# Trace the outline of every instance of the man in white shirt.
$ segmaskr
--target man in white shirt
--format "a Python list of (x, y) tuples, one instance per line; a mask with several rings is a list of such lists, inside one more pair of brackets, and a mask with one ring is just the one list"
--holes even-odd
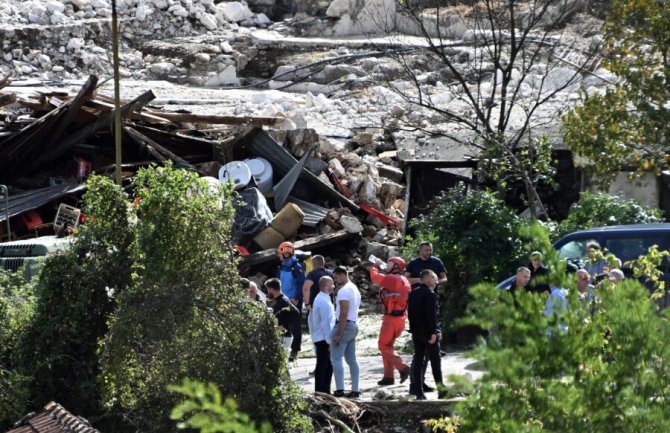
[[(332, 395), (340, 397), (356, 398), (360, 396), (359, 385), (359, 368), (355, 351), (355, 340), (358, 333), (357, 321), (361, 300), (361, 296), (357, 287), (349, 279), (346, 268), (338, 267), (333, 272), (333, 280), (339, 287), (336, 298), (336, 309), (335, 313), (336, 323), (329, 336), (329, 340), (331, 351), (330, 355), (336, 384), (336, 390)], [(344, 371), (342, 361), (343, 356), (349, 366), (352, 390), (349, 394), (344, 395)]]
[(310, 313), (311, 319), (311, 337), (315, 347), (316, 353), (315, 384), (315, 392), (321, 392), (330, 394), (330, 388), (333, 372), (333, 368), (330, 359), (329, 345), (327, 341), (329, 335), (335, 324), (335, 313), (330, 296), (333, 292), (334, 282), (332, 278), (328, 276), (324, 276), (319, 279), (318, 285), (320, 290), (312, 303), (312, 308)]

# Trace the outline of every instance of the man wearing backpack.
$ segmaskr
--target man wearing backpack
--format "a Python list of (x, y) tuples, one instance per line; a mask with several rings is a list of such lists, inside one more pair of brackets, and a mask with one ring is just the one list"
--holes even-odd
[[(289, 242), (282, 242), (277, 250), (281, 263), (279, 267), (277, 276), (281, 283), (281, 291), (301, 313), (303, 305), (303, 286), (305, 279), (305, 265), (302, 261), (303, 257), (298, 257), (295, 253), (295, 247), (293, 243)], [(289, 360), (292, 361), (296, 360), (301, 349), (302, 329), (302, 320), (296, 320), (290, 331), (293, 338)]]

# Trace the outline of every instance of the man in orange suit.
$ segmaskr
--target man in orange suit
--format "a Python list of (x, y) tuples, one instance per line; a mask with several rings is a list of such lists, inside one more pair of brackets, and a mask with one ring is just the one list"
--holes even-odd
[(410, 368), (396, 352), (394, 346), (395, 340), (401, 335), (405, 328), (407, 304), (408, 296), (411, 290), (411, 286), (407, 278), (403, 276), (406, 266), (405, 261), (399, 257), (393, 257), (388, 260), (385, 274), (380, 271), (377, 266), (383, 264), (380, 259), (370, 270), (370, 277), (372, 282), (382, 287), (379, 293), (385, 310), (378, 341), (378, 347), (381, 352), (384, 365), (384, 376), (377, 384), (382, 385), (394, 385), (394, 368), (399, 371), (401, 384), (409, 377)]

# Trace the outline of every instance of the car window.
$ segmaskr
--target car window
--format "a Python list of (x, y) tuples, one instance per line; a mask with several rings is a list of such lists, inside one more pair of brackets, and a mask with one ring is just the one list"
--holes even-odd
[(563, 259), (583, 259), (586, 255), (586, 247), (587, 243), (594, 241), (594, 239), (582, 239), (568, 242), (559, 249), (559, 257)]
[(618, 257), (623, 262), (636, 259), (641, 255), (646, 254), (652, 245), (657, 245), (662, 246), (657, 235), (644, 237), (639, 235), (634, 236), (609, 239), (606, 241), (605, 246), (607, 252), (612, 253)]

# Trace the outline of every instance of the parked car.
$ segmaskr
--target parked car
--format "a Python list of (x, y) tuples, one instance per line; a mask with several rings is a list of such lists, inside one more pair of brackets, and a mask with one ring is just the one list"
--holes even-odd
[(69, 248), (71, 244), (71, 237), (43, 236), (41, 237), (0, 243), (0, 268), (15, 272), (20, 270), (24, 272), (26, 279), (30, 279), (39, 272), (42, 263), (47, 255)]
[[(597, 241), (606, 252), (614, 254), (623, 263), (637, 258), (641, 255), (646, 254), (651, 246), (658, 245), (659, 250), (670, 250), (670, 223), (659, 223), (655, 224), (642, 224), (611, 226), (588, 229), (571, 233), (561, 238), (552, 245), (558, 250), (560, 258), (576, 264), (583, 264), (586, 257), (586, 245), (592, 241)], [(666, 286), (670, 285), (670, 263), (662, 264)], [(515, 277), (510, 277), (498, 285), (499, 288), (508, 288)], [(632, 275), (629, 269), (624, 268), (624, 273), (628, 276)]]

